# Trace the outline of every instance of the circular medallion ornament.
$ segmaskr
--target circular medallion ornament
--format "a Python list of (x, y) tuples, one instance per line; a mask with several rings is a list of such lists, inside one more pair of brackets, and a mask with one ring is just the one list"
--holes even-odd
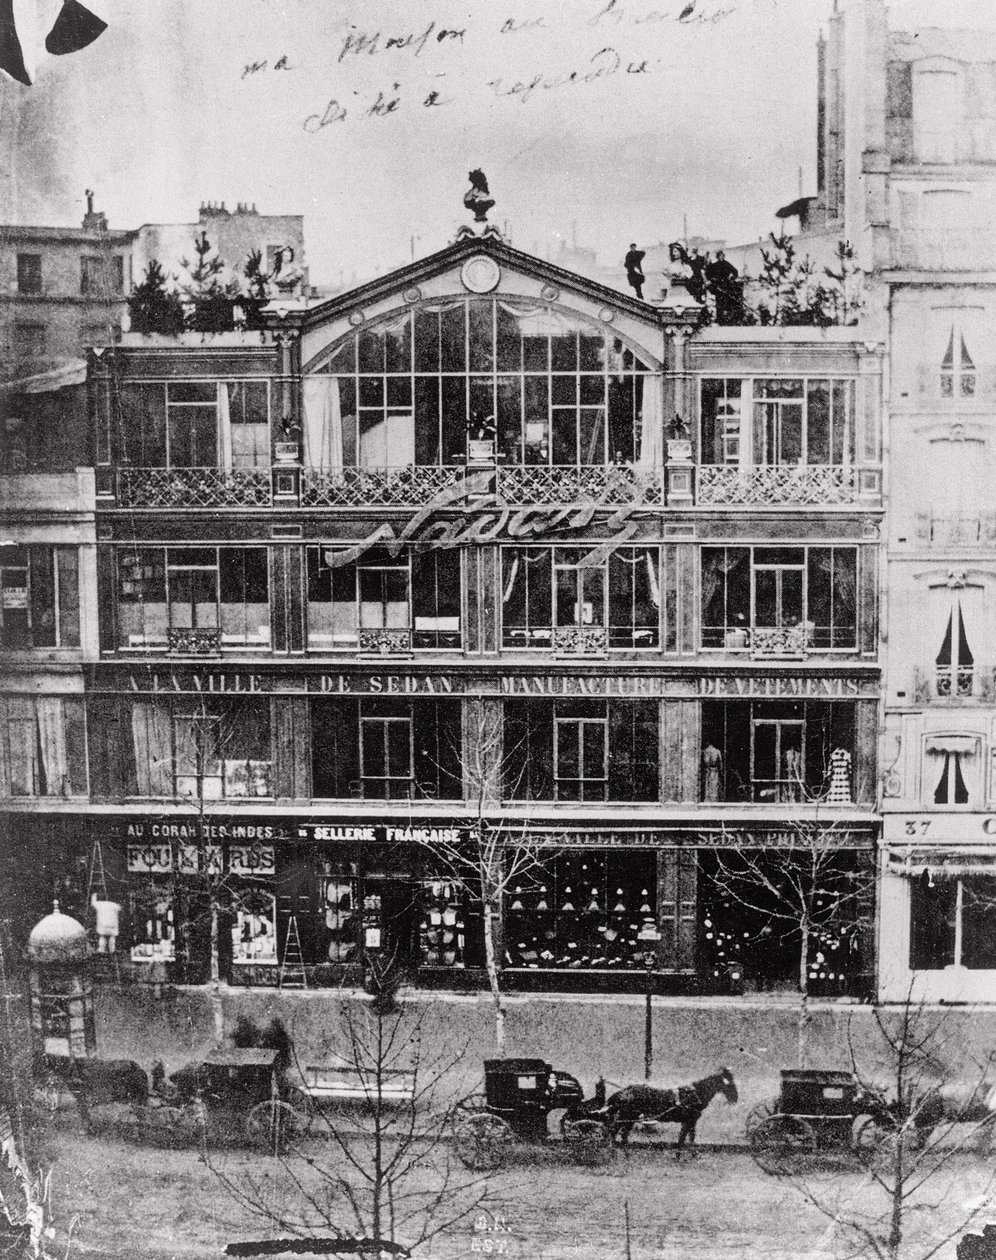
[(477, 255), (467, 260), (464, 264), (461, 271), (461, 279), (464, 286), (470, 292), (480, 294), (489, 293), (497, 287), (501, 277), (501, 272), (497, 263), (491, 258), (485, 255)]
[(553, 302), (558, 300), (560, 296), (560, 291), (552, 285), (547, 285), (542, 287), (541, 294), (542, 298), (547, 301)]
[(404, 300), (409, 303), (414, 303), (419, 301), (422, 295), (421, 291), (418, 287), (412, 286), (404, 290), (403, 293)]
[(614, 312), (611, 308), (603, 307), (598, 314), (599, 319), (603, 322), (607, 323), (611, 323), (614, 317)]
[(352, 326), (357, 327), (365, 322), (365, 318), (362, 312), (358, 311), (353, 311), (349, 317), (349, 322)]

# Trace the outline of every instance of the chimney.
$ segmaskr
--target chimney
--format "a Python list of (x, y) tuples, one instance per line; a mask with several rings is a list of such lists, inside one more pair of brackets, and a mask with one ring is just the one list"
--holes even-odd
[(105, 232), (109, 229), (105, 212), (94, 211), (94, 190), (86, 189), (85, 192), (87, 209), (83, 219), (82, 226), (84, 230), (100, 232)]

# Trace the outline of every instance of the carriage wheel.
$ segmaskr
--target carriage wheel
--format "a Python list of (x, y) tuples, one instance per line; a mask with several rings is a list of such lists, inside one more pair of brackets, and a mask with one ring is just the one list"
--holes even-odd
[(457, 1118), (469, 1114), (478, 1114), (485, 1111), (487, 1107), (487, 1100), (484, 1091), (479, 1088), (458, 1101), (453, 1107)]
[(808, 1122), (797, 1117), (785, 1115), (773, 1115), (761, 1121), (749, 1137), (750, 1153), (757, 1163), (765, 1172), (777, 1176), (786, 1175), (793, 1172), (798, 1161), (814, 1153), (816, 1148), (815, 1132)]
[(900, 1144), (909, 1149), (915, 1146), (917, 1135), (904, 1128), (898, 1127), (894, 1121), (877, 1117), (867, 1117), (858, 1124), (853, 1137), (853, 1148), (859, 1160), (873, 1172), (884, 1173), (894, 1165)]
[(748, 1111), (745, 1124), (746, 1136), (749, 1142), (754, 1132), (763, 1121), (778, 1113), (779, 1109), (779, 1103), (777, 1099), (768, 1099), (757, 1104)]
[(455, 1141), (457, 1155), (466, 1167), (473, 1170), (490, 1170), (502, 1167), (507, 1159), (513, 1138), (511, 1126), (502, 1118), (486, 1112), (466, 1113), (457, 1118), (455, 1125)]
[(613, 1157), (614, 1149), (611, 1130), (607, 1124), (595, 1119), (565, 1120), (561, 1126), (562, 1134), (576, 1162), (585, 1165), (595, 1165), (607, 1162)]
[(283, 1153), (287, 1147), (302, 1137), (307, 1127), (306, 1119), (291, 1106), (282, 1100), (271, 1099), (258, 1104), (251, 1109), (246, 1121), (246, 1133), (253, 1143), (273, 1154)]
[(313, 1098), (302, 1089), (296, 1086), (287, 1086), (281, 1092), (282, 1101), (291, 1107), (297, 1115), (301, 1126), (300, 1135), (302, 1136), (310, 1130), (315, 1114), (315, 1107)]

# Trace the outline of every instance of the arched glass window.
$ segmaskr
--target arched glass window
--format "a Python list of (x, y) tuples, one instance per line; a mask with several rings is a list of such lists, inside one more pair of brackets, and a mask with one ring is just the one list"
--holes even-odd
[(617, 337), (582, 315), (530, 302), (490, 298), (458, 298), (406, 311), (344, 339), (320, 370), (305, 380), (305, 464), (331, 472), (346, 467), (378, 469), (458, 464), (474, 453), (470, 443), (484, 443), (509, 465), (586, 467), (630, 463), (656, 468), (662, 464), (662, 402), (660, 377)]

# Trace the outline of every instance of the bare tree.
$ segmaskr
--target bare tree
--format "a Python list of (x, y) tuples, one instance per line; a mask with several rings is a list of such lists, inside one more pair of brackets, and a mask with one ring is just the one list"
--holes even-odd
[[(888, 1110), (862, 1122), (854, 1140), (868, 1175), (857, 1194), (832, 1178), (807, 1176), (804, 1169), (790, 1181), (806, 1200), (858, 1245), (855, 1254), (876, 1256), (883, 1260), (930, 1260), (987, 1210), (996, 1181), (996, 1171), (981, 1165), (975, 1196), (966, 1202), (963, 1192), (967, 1183), (964, 1158), (983, 1140), (987, 1155), (996, 1114), (988, 1108), (996, 1083), (993, 1062), (972, 1065), (965, 1074), (956, 1064), (960, 1058), (958, 1033), (949, 1027), (950, 1011), (938, 1014), (912, 997), (912, 989), (898, 1009), (876, 1009), (873, 1016), (880, 1041), (880, 1068), (867, 1064), (860, 1069), (852, 1047), (853, 1072), (868, 1095), (886, 1099)], [(940, 1210), (946, 1209), (946, 1222), (940, 1225)], [(952, 1197), (953, 1185), (961, 1191)]]
[(753, 930), (736, 930), (718, 920), (714, 905), (709, 927), (717, 954), (724, 953), (724, 961), (752, 961), (761, 983), (769, 982), (774, 952), (794, 947), (798, 1004), (796, 1030), (798, 1066), (805, 1067), (808, 1059), (809, 1004), (814, 980), (828, 960), (824, 952), (830, 939), (838, 943), (838, 954), (847, 954), (856, 943), (856, 916), (874, 890), (874, 870), (847, 846), (851, 828), (849, 822), (799, 819), (789, 822), (778, 837), (778, 847), (752, 848), (737, 846), (732, 835), (728, 844), (699, 851), (699, 866), (714, 891), (714, 902), (728, 901), (754, 921)]
[(507, 893), (522, 885), (537, 882), (554, 850), (532, 837), (528, 819), (508, 821), (494, 815), (501, 794), (503, 766), (507, 761), (500, 715), (493, 709), (485, 706), (476, 735), (463, 755), (464, 794), (472, 810), (457, 830), (458, 840), (435, 840), (422, 846), (438, 861), (442, 861), (453, 878), (481, 907), (486, 971), (494, 1012), (495, 1048), (499, 1056), (504, 1056), (506, 1011), (502, 983), (503, 904)]
[[(315, 1103), (310, 1132), (276, 1152), (283, 1178), (282, 1193), (274, 1200), (272, 1170), (253, 1162), (235, 1167), (209, 1152), (205, 1157), (229, 1194), (251, 1212), (299, 1239), (323, 1235), (346, 1240), (364, 1238), (371, 1242), (370, 1256), (380, 1255), (384, 1242), (405, 1255), (486, 1206), (491, 1194), (487, 1178), (467, 1172), (454, 1155), (451, 1142), (452, 1104), (445, 1082), (466, 1051), (462, 1047), (444, 1056), (423, 1046), (422, 1032), (433, 1007), (411, 1009), (394, 1002), (350, 998), (340, 994), (341, 1018), (320, 1049), (318, 1075), (339, 1084), (328, 1089), (329, 1096)], [(296, 1068), (305, 1080), (315, 1080), (315, 1071), (300, 1062)]]

